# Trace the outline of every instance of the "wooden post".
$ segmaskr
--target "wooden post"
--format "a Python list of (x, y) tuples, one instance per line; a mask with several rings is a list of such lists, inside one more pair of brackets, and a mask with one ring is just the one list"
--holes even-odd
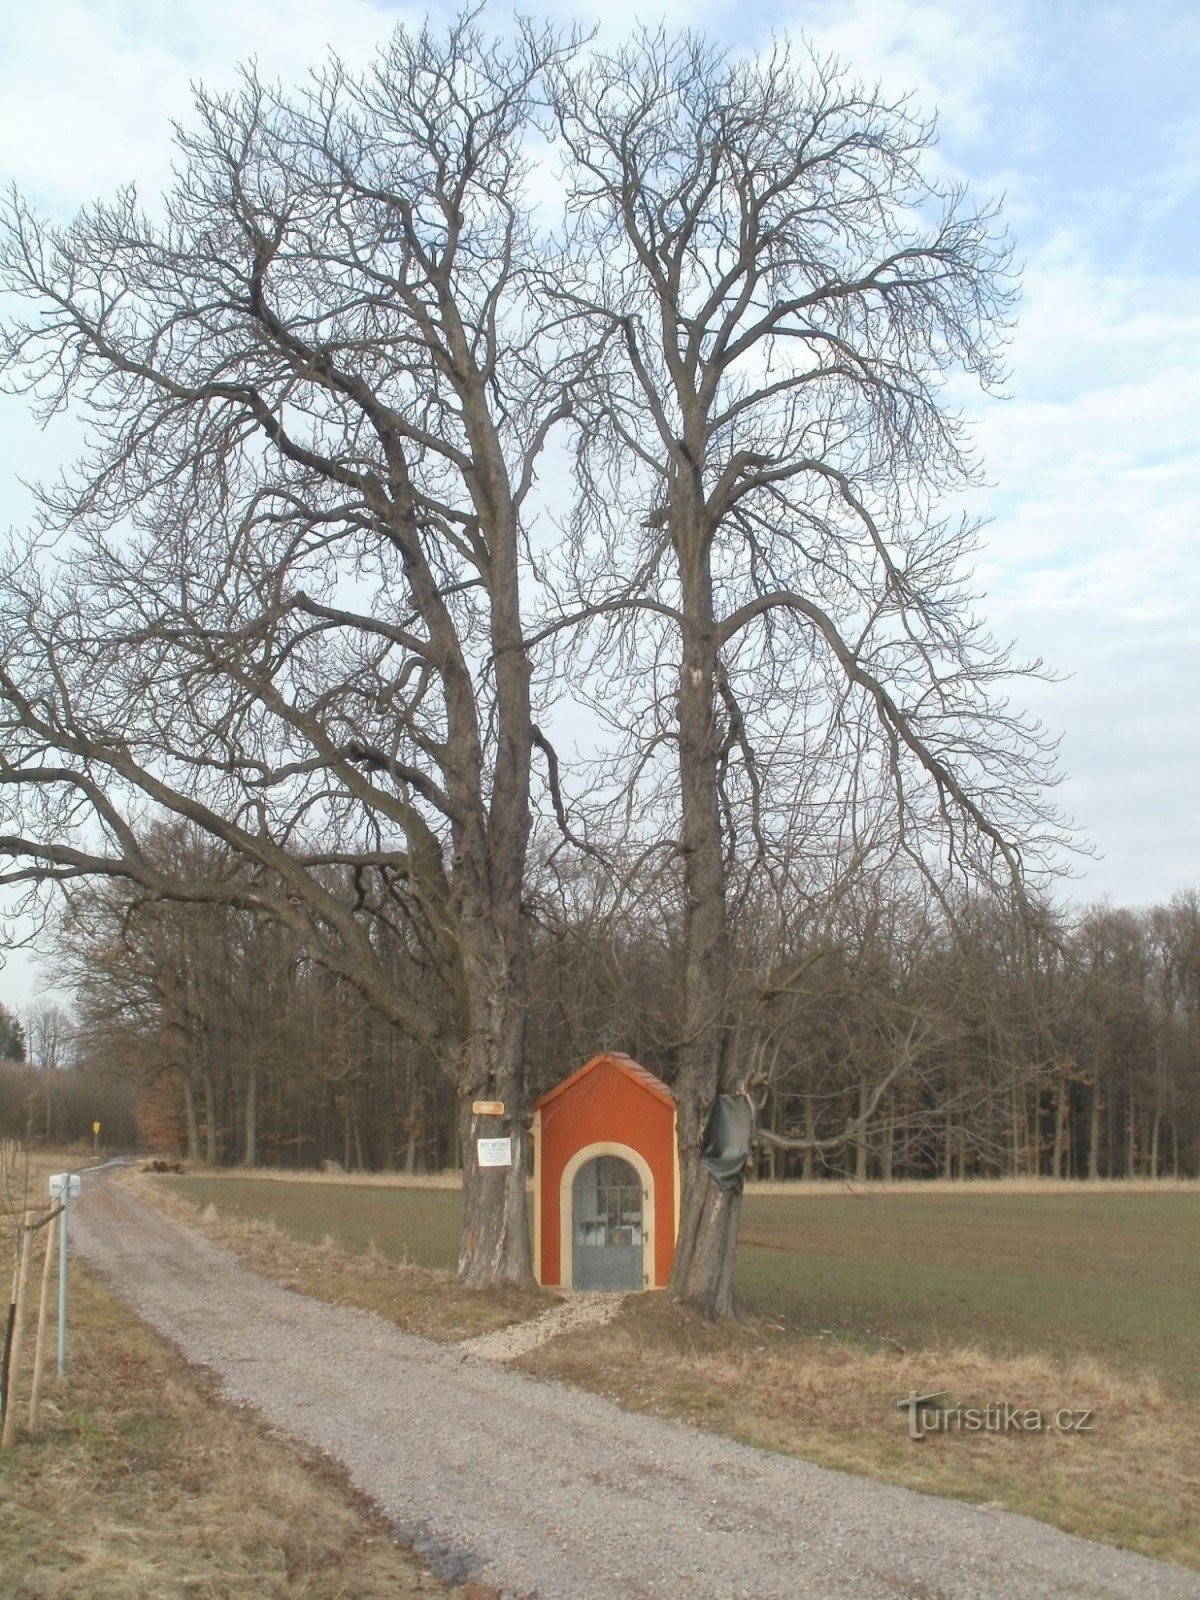
[(2, 1360), (0, 1364), (0, 1423), (2, 1423), (7, 1411), (12, 1342), (15, 1320), (17, 1293), (20, 1265), (19, 1238), (12, 1278), (9, 1301), (5, 1317)]
[(43, 1268), (36, 1337), (29, 1415), (29, 1426), (31, 1434), (36, 1431), (39, 1419), (40, 1390), (43, 1372), (47, 1334), (50, 1286), (52, 1279), (52, 1267), (58, 1230), (53, 1217), (46, 1224), (46, 1250)]
[(29, 1269), (33, 1233), (28, 1222), (28, 1212), (22, 1217), (20, 1254), (7, 1401), (3, 1432), (0, 1436), (0, 1448), (9, 1448), (14, 1440), (16, 1421), (15, 1394), (22, 1350)]

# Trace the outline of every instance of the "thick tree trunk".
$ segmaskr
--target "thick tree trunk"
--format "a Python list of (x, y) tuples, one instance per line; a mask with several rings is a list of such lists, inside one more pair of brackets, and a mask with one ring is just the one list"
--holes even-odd
[[(736, 1312), (733, 1281), (742, 1196), (740, 1191), (718, 1189), (700, 1162), (698, 1144), (691, 1158), (691, 1171), (685, 1162), (681, 1136), (681, 1214), (675, 1266), (670, 1285), (678, 1298), (713, 1319), (732, 1318)], [(681, 1262), (681, 1252), (686, 1252), (686, 1259)]]
[[(529, 1168), (529, 1146), (524, 1068), (524, 1013), (516, 1008), (498, 1007), (495, 1032), (478, 1034), (467, 1046), (458, 1104), (458, 1116), (463, 1168), (464, 1222), (459, 1261), (459, 1278), (470, 1287), (488, 1287), (500, 1285), (532, 1286), (534, 1279), (526, 1206), (526, 1184)], [(510, 1138), (511, 1166), (480, 1167), (478, 1156), (479, 1137), (506, 1137)], [(503, 1118), (477, 1118), (471, 1111), (475, 1099), (499, 1100), (505, 1105)]]
[(682, 655), (677, 691), (678, 749), (681, 803), (681, 840), (685, 881), (682, 1045), (676, 1085), (681, 1186), (679, 1230), (670, 1287), (674, 1297), (712, 1319), (734, 1316), (733, 1271), (741, 1196), (714, 1186), (701, 1162), (705, 1118), (716, 1094), (738, 1090), (731, 1074), (724, 1023), (729, 971), (724, 859), (717, 772), (720, 739), (714, 709), (720, 671), (708, 546), (701, 534), (697, 486), (682, 472), (676, 486), (675, 525), (693, 532), (693, 547), (678, 551), (683, 604)]

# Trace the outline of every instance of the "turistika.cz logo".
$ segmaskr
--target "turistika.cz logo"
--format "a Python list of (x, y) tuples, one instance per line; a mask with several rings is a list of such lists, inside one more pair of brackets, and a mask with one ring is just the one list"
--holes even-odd
[(908, 1431), (910, 1439), (920, 1443), (928, 1434), (1021, 1433), (1060, 1433), (1073, 1434), (1095, 1432), (1094, 1410), (1078, 1408), (1061, 1408), (1050, 1411), (1017, 1405), (1009, 1402), (993, 1402), (981, 1407), (939, 1404), (949, 1398), (945, 1391), (922, 1395), (910, 1390), (909, 1395), (896, 1403), (896, 1408), (908, 1412)]

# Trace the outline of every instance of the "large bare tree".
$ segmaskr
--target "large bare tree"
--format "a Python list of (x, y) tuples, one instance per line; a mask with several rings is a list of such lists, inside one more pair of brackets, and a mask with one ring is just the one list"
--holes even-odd
[(683, 1189), (673, 1292), (712, 1315), (730, 1315), (740, 1191), (715, 1185), (701, 1159), (706, 1114), (716, 1095), (746, 1092), (756, 1068), (732, 1034), (729, 900), (739, 873), (771, 867), (773, 825), (803, 788), (818, 838), (885, 793), (890, 797), (890, 845), (930, 872), (935, 862), (1020, 883), (1024, 856), (1054, 824), (1043, 799), (1049, 748), (1003, 698), (1013, 665), (979, 625), (967, 584), (972, 529), (938, 510), (938, 496), (971, 478), (970, 450), (944, 387), (955, 373), (991, 385), (1011, 297), (1007, 247), (991, 215), (930, 175), (931, 128), (905, 105), (858, 86), (836, 64), (792, 56), (783, 45), (762, 59), (730, 60), (698, 37), (654, 34), (558, 73), (555, 104), (571, 160), (574, 271), (558, 276), (561, 303), (585, 314), (604, 351), (579, 406), (582, 504), (576, 520), (574, 596), (564, 593), (564, 621), (591, 618), (598, 652), (624, 651), (637, 674), (616, 713), (629, 730), (629, 769), (642, 781), (674, 746), (676, 839), (684, 886), (684, 957), (677, 1086)]
[[(249, 73), (232, 96), (197, 95), (195, 125), (179, 135), (178, 179), (159, 207), (145, 211), (130, 190), (58, 227), (11, 200), (0, 246), (4, 284), (30, 306), (4, 335), (3, 373), (48, 413), (72, 405), (88, 422), (90, 446), (75, 470), (40, 492), (45, 550), (13, 552), (3, 576), (0, 781), (16, 815), (3, 829), (8, 881), (43, 883), (89, 874), (123, 874), (152, 895), (239, 905), (275, 918), (385, 1016), (448, 1063), (458, 1087), (467, 1199), (460, 1272), (472, 1284), (531, 1281), (526, 1219), (525, 948), (522, 913), (534, 728), (521, 590), (527, 511), (539, 451), (568, 406), (556, 328), (531, 279), (538, 252), (524, 187), (541, 75), (564, 54), (552, 34), (522, 27), (508, 43), (486, 40), (468, 18), (442, 36), (401, 31), (359, 77), (332, 60), (301, 93), (283, 94)], [(166, 811), (209, 833), (243, 864), (236, 874), (179, 874), (140, 847), (138, 819)], [(508, 1169), (477, 1168), (471, 1106), (477, 1097), (504, 1101), (514, 1157)]]

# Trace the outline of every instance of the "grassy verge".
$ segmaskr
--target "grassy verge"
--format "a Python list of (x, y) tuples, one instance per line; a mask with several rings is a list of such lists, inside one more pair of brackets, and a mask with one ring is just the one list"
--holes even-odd
[[(1200, 1456), (1194, 1411), (1172, 1403), (1155, 1377), (1125, 1377), (1093, 1359), (1064, 1364), (1042, 1356), (1005, 1357), (971, 1348), (931, 1345), (917, 1352), (859, 1347), (834, 1338), (807, 1336), (753, 1316), (734, 1327), (714, 1327), (656, 1295), (629, 1299), (615, 1321), (602, 1329), (568, 1334), (518, 1360), (519, 1367), (609, 1396), (626, 1408), (674, 1417), (748, 1443), (935, 1494), (1024, 1513), (1075, 1533), (1167, 1560), (1200, 1566)], [(1087, 1433), (937, 1433), (916, 1444), (896, 1400), (913, 1392), (947, 1391), (946, 1404), (980, 1408), (1002, 1401), (1052, 1414), (1063, 1408), (1090, 1410), (1095, 1430)]]
[[(369, 1217), (356, 1216), (356, 1227), (332, 1232), (338, 1225), (317, 1192), (312, 1203), (289, 1208), (286, 1228), (262, 1213), (245, 1215), (236, 1188), (227, 1196), (208, 1184), (254, 1182), (250, 1180), (204, 1180), (206, 1186), (193, 1199), (188, 1180), (165, 1180), (135, 1172), (121, 1178), (138, 1195), (189, 1226), (200, 1226), (207, 1236), (235, 1253), (248, 1267), (295, 1290), (332, 1303), (376, 1312), (407, 1332), (442, 1341), (457, 1342), (526, 1320), (554, 1302), (548, 1294), (510, 1289), (483, 1294), (463, 1287), (448, 1270), (413, 1264), (404, 1251), (385, 1254), (375, 1246)], [(409, 1199), (419, 1215), (412, 1232), (418, 1255), (425, 1232), (426, 1206), (434, 1220), (434, 1252), (446, 1249), (445, 1218), (451, 1214), (445, 1200), (460, 1212), (460, 1196), (418, 1190)], [(205, 1196), (215, 1192), (220, 1206)], [(453, 1222), (455, 1241), (459, 1223)]]
[(291, 1600), (408, 1600), (450, 1592), (392, 1539), (387, 1527), (334, 1470), (219, 1400), (212, 1385), (114, 1299), (78, 1261), (72, 1265), (72, 1327), (68, 1376), (49, 1382), (38, 1436), (19, 1431), (15, 1447), (0, 1454), (0, 1594), (15, 1600), (258, 1600), (262, 1596)]

